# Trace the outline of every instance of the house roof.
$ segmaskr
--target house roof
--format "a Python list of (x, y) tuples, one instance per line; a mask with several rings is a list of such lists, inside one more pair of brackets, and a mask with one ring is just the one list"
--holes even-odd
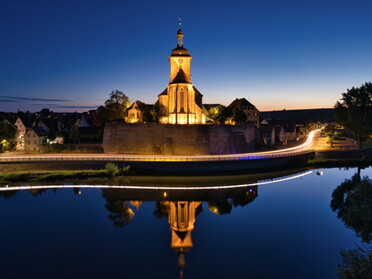
[(129, 110), (133, 109), (136, 105), (137, 109), (141, 110), (139, 105), (138, 105), (137, 101), (133, 102), (132, 105), (127, 109)]
[(244, 98), (238, 99), (238, 98), (234, 100), (228, 107), (232, 109), (236, 108), (240, 108), (244, 106), (251, 107), (255, 107), (254, 105), (249, 102), (249, 101)]
[(181, 67), (179, 70), (179, 71), (176, 76), (170, 83), (170, 84), (185, 83), (191, 84), (192, 83), (185, 73)]
[(34, 126), (30, 128), (35, 132), (38, 137), (40, 137), (47, 136), (47, 132), (42, 128), (38, 126)]

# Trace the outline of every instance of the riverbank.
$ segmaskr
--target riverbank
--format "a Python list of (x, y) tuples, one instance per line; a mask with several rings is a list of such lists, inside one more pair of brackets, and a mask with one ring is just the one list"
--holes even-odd
[(349, 159), (317, 159), (309, 160), (306, 164), (306, 166), (313, 168), (322, 168), (327, 167), (325, 168), (344, 167), (367, 167), (372, 166), (372, 160), (370, 159), (353, 158)]
[[(0, 184), (4, 185), (16, 183), (25, 183), (29, 184), (36, 183), (56, 182), (65, 183), (73, 183), (77, 180), (85, 180), (87, 184), (93, 180), (100, 183), (108, 183), (112, 179), (126, 179), (130, 177), (131, 180), (144, 179), (147, 177), (153, 181), (155, 176), (160, 178), (165, 176), (157, 176), (153, 173), (148, 173), (133, 169), (129, 166), (123, 167), (113, 164), (112, 163), (111, 169), (104, 168), (92, 169), (77, 168), (76, 164), (73, 170), (69, 169), (50, 170), (34, 170), (30, 171), (30, 166), (28, 163), (26, 167), (22, 170), (13, 171), (15, 170), (2, 171), (0, 174)], [(370, 159), (355, 158), (347, 159), (334, 159), (336, 158), (318, 159), (314, 158), (297, 165), (302, 171), (320, 168), (338, 168), (359, 167), (364, 168), (372, 166), (372, 160)], [(233, 176), (249, 175), (250, 176), (265, 176), (266, 173), (270, 173), (274, 171), (282, 172), (293, 170), (293, 168), (284, 167), (282, 168), (270, 168), (266, 170), (258, 170), (255, 172), (248, 171), (244, 172), (227, 172), (223, 173), (219, 172), (211, 172), (205, 177), (223, 176), (227, 178)], [(204, 177), (204, 175), (199, 173), (192, 173), (191, 180), (194, 175), (199, 175), (199, 177)], [(184, 177), (172, 174), (179, 178)], [(63, 167), (62, 165), (59, 165), (59, 169)], [(68, 168), (68, 164), (64, 166)]]
[(69, 179), (84, 179), (102, 177), (108, 177), (108, 171), (104, 169), (100, 170), (79, 170), (71, 171), (73, 170), (55, 171), (13, 171), (0, 174), (0, 183), (21, 182), (26, 182), (61, 181)]
[(328, 151), (316, 152), (314, 158), (309, 160), (306, 165), (313, 168), (320, 167), (367, 167), (372, 165), (372, 148), (367, 148), (365, 149), (360, 149), (344, 151), (336, 151), (330, 150)]

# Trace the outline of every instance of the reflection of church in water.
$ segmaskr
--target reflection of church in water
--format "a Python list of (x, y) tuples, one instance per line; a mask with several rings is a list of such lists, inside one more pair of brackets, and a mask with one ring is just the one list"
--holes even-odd
[[(166, 201), (165, 203), (168, 208), (168, 221), (172, 232), (171, 237), (171, 247), (178, 255), (178, 264), (181, 270), (181, 277), (185, 263), (185, 253), (189, 252), (193, 245), (192, 236), (191, 234), (194, 229), (194, 224), (198, 215), (202, 212), (202, 201)], [(227, 214), (231, 212), (233, 206), (244, 206), (253, 201), (257, 197), (258, 193), (257, 194), (258, 186), (251, 186), (244, 189), (245, 191), (236, 196), (230, 200), (226, 199), (210, 202), (208, 202), (208, 207), (210, 211), (218, 215)]]
[[(197, 192), (192, 198), (199, 201), (184, 201), (180, 200), (172, 201), (168, 200), (158, 201), (155, 208), (154, 214), (160, 218), (167, 217), (171, 232), (171, 237), (170, 246), (178, 255), (178, 264), (180, 268), (180, 274), (182, 278), (185, 262), (185, 253), (189, 252), (193, 246), (192, 233), (195, 227), (196, 218), (202, 211), (202, 200), (205, 200), (205, 195), (202, 199)], [(111, 189), (103, 189), (103, 195), (106, 200), (106, 208), (110, 213), (108, 217), (111, 219), (116, 227), (124, 227), (130, 223), (135, 214), (131, 207), (138, 210), (142, 203), (140, 200), (149, 200), (149, 194), (153, 197), (159, 193), (148, 193), (142, 197), (138, 195), (138, 200), (129, 199), (123, 191)], [(250, 186), (233, 191), (229, 191), (227, 196), (223, 194), (215, 197), (215, 192), (206, 201), (209, 211), (215, 214), (220, 215), (231, 213), (233, 207), (244, 206), (254, 201), (258, 194), (258, 186)], [(180, 193), (179, 197), (183, 197)]]
[(193, 245), (192, 240), (191, 233), (194, 228), (194, 224), (196, 220), (197, 215), (201, 210), (201, 202), (197, 201), (187, 202), (189, 201), (179, 201), (175, 202), (169, 202), (169, 208), (168, 221), (170, 225), (172, 232), (171, 243), (171, 247), (177, 252), (179, 256), (178, 263), (181, 269), (183, 269), (185, 262), (184, 253), (189, 252)]

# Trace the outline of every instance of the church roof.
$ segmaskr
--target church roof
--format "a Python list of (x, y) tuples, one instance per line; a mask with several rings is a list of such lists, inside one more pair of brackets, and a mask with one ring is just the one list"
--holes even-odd
[(158, 96), (164, 96), (165, 95), (166, 97), (167, 93), (167, 88), (165, 88), (165, 90), (161, 92)]
[[(195, 94), (195, 102), (202, 110), (203, 105), (202, 102), (202, 98), (203, 96), (198, 89), (194, 86), (193, 87)], [(164, 96), (168, 95), (167, 87), (163, 92), (158, 95), (159, 96)]]
[(193, 87), (193, 88), (195, 92), (195, 102), (202, 110), (203, 105), (202, 104), (202, 98), (203, 96), (198, 89), (194, 86)]
[(191, 84), (192, 83), (189, 79), (181, 67), (180, 69), (176, 76), (170, 84), (185, 83)]
[(176, 47), (178, 48), (173, 49), (171, 55), (172, 56), (190, 56), (189, 51), (183, 47)]

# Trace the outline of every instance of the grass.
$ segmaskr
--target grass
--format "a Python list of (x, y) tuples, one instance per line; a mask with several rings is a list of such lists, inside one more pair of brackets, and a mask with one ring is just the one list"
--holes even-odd
[(0, 175), (0, 183), (15, 182), (26, 182), (49, 181), (61, 181), (69, 179), (77, 179), (100, 178), (104, 178), (124, 175), (128, 174), (130, 170), (130, 165), (126, 166), (120, 167), (112, 163), (106, 163), (105, 169), (95, 170), (71, 170), (41, 171), (19, 171), (7, 172)]
[(8, 172), (0, 175), (0, 182), (20, 182), (41, 181), (52, 181), (70, 179), (94, 178), (99, 177), (108, 177), (108, 173), (107, 170), (66, 170), (62, 171), (22, 171)]

